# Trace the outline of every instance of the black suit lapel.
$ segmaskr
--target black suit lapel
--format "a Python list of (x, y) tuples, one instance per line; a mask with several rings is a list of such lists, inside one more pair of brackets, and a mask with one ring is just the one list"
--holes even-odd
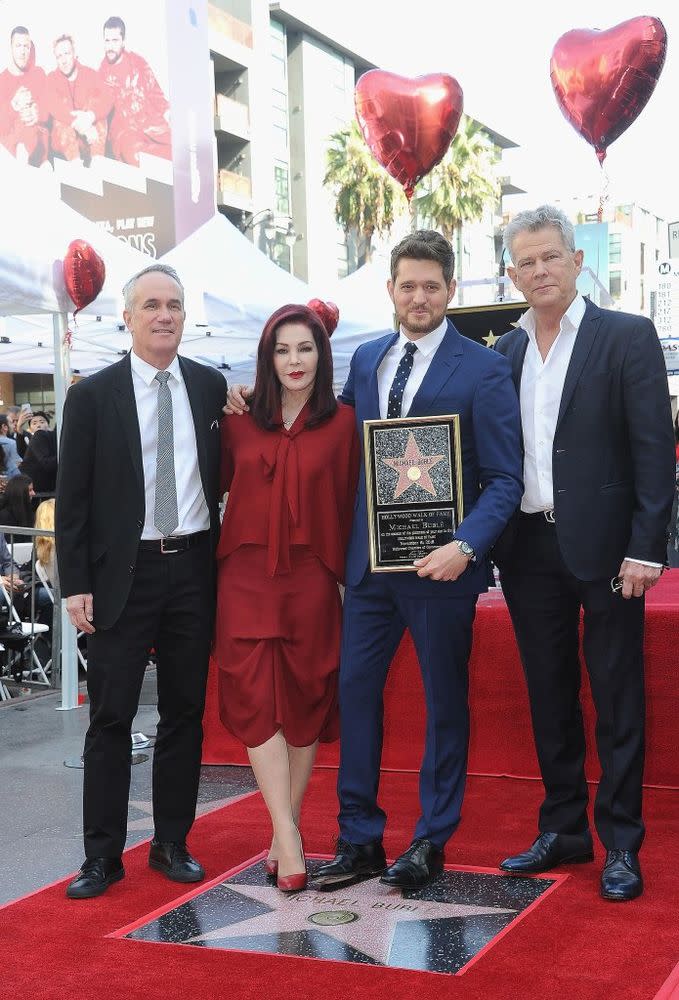
[(586, 305), (586, 310), (576, 337), (575, 343), (564, 382), (556, 428), (558, 430), (570, 402), (599, 330), (601, 315), (600, 310), (588, 301)]
[(200, 380), (183, 358), (179, 357), (179, 364), (187, 391), (194, 423), (198, 462), (204, 494), (207, 501), (211, 494), (208, 474), (206, 446), (206, 419), (204, 404), (204, 396), (201, 392)]
[(516, 388), (517, 394), (519, 394), (524, 362), (528, 344), (528, 336), (522, 328), (518, 329), (519, 334), (518, 341), (512, 353), (510, 361), (512, 369), (512, 376)]
[(130, 356), (129, 353), (116, 367), (114, 378), (114, 401), (118, 414), (118, 419), (129, 448), (135, 473), (137, 477), (139, 487), (144, 493), (144, 480), (140, 430), (132, 379)]

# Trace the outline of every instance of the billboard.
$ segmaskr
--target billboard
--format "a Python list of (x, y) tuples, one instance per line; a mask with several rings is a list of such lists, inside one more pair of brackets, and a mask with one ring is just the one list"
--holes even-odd
[(659, 336), (668, 375), (679, 375), (679, 263), (667, 260), (658, 262), (656, 266), (656, 293), (654, 322)]
[(0, 144), (28, 170), (48, 175), (57, 197), (122, 240), (153, 257), (163, 255), (214, 214), (214, 142), (206, 0), (122, 0), (113, 4), (99, 0), (62, 0), (56, 5), (40, 0), (4, 0), (0, 7)]

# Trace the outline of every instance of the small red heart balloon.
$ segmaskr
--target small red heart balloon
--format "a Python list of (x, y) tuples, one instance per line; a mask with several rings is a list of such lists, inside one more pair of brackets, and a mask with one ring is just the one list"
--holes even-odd
[(550, 65), (551, 82), (558, 102), (565, 117), (595, 150), (600, 163), (605, 159), (607, 147), (631, 125), (646, 105), (656, 85), (665, 61), (667, 37), (663, 23), (655, 17), (638, 16), (605, 31), (579, 29), (569, 31), (559, 38), (553, 50)]
[(364, 138), (374, 157), (404, 188), (408, 201), (412, 196), (415, 184), (433, 168), (444, 156), (457, 130), (463, 108), (463, 92), (457, 81), (447, 74), (431, 74), (411, 79), (381, 70), (370, 70), (360, 77), (355, 88), (355, 102), (356, 116)]
[(316, 297), (307, 303), (307, 307), (313, 311), (320, 319), (330, 337), (338, 325), (339, 319), (339, 308), (334, 302), (321, 300)]
[(76, 307), (74, 315), (95, 300), (103, 286), (105, 278), (105, 265), (102, 259), (88, 242), (79, 239), (71, 242), (68, 247), (63, 263), (63, 271), (66, 288)]

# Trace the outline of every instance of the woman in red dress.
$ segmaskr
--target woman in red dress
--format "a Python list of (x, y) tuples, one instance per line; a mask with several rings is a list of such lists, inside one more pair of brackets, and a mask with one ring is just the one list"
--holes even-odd
[(343, 577), (345, 554), (351, 527), (359, 464), (359, 448), (353, 409), (337, 402), (333, 390), (332, 358), (329, 337), (337, 321), (336, 312), (314, 299), (314, 309), (300, 305), (282, 306), (266, 323), (258, 347), (256, 383), (248, 414), (222, 420), (222, 464), (224, 489), (229, 491), (218, 550), (218, 596), (214, 654), (219, 668), (219, 702), (221, 722), (244, 743), (272, 821), (273, 837), (266, 868), (285, 892), (305, 888), (306, 874), (298, 826), (301, 806), (319, 741), (338, 739), (337, 698), (341, 608), (338, 583)]

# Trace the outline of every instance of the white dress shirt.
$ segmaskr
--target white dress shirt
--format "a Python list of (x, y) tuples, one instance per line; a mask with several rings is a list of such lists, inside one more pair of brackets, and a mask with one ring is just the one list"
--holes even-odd
[(535, 316), (531, 308), (518, 321), (526, 332), (529, 340), (525, 356), (520, 386), (520, 398), (524, 448), (524, 494), (521, 505), (523, 512), (533, 513), (553, 508), (552, 451), (555, 431), (566, 374), (575, 343), (578, 330), (585, 312), (585, 301), (578, 293), (562, 318), (559, 331), (544, 361), (537, 346)]
[[(177, 356), (167, 368), (171, 376), (167, 383), (171, 394), (173, 413), (174, 459), (178, 508), (178, 526), (172, 535), (184, 535), (207, 530), (210, 526), (209, 510), (204, 495), (198, 462), (195, 426), (186, 388)], [(154, 379), (158, 370), (131, 351), (132, 378), (141, 440), (145, 496), (145, 521), (141, 538), (145, 540), (159, 539), (163, 536), (154, 523), (158, 427), (158, 382)]]
[(404, 354), (405, 346), (409, 343), (414, 343), (417, 348), (413, 355), (413, 366), (405, 386), (402, 403), (401, 417), (407, 416), (415, 396), (427, 372), (434, 354), (442, 342), (447, 329), (447, 320), (445, 320), (434, 330), (414, 342), (406, 337), (402, 327), (396, 342), (386, 353), (379, 366), (377, 374), (379, 396), (380, 416), (383, 420), (387, 416), (389, 392), (400, 361)]

